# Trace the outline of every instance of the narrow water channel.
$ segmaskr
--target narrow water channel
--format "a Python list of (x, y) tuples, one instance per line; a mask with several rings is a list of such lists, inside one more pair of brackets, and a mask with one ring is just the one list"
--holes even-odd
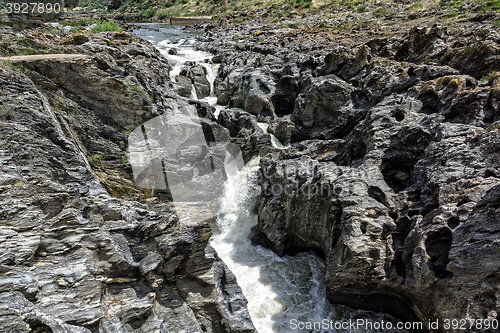
[[(255, 209), (260, 193), (260, 187), (258, 183), (259, 157), (248, 162), (241, 171), (227, 166), (228, 179), (225, 184), (223, 195), (220, 199), (220, 209), (217, 219), (218, 230), (214, 234), (210, 242), (222, 259), (235, 275), (248, 301), (248, 308), (253, 322), (259, 333), (282, 332), (407, 332), (403, 330), (387, 330), (378, 329), (362, 330), (342, 329), (338, 330), (326, 328), (299, 329), (299, 322), (321, 322), (325, 320), (335, 322), (363, 319), (374, 321), (397, 322), (394, 318), (381, 312), (356, 310), (342, 306), (332, 306), (325, 298), (325, 287), (322, 282), (325, 266), (324, 262), (313, 253), (301, 253), (297, 255), (280, 257), (267, 248), (252, 245), (248, 237), (251, 227), (257, 223)], [(134, 31), (139, 37), (151, 41), (166, 57), (172, 66), (171, 77), (175, 78), (185, 61), (195, 61), (206, 67), (212, 88), (212, 95), (203, 99), (220, 110), (223, 106), (218, 106), (213, 91), (213, 83), (217, 74), (218, 65), (210, 63), (212, 55), (195, 49), (192, 45), (196, 35), (186, 33), (178, 27), (165, 24), (138, 24), (142, 28)], [(287, 149), (274, 137), (273, 144), (278, 148)], [(173, 47), (179, 52), (174, 56), (167, 51)], [(267, 128), (263, 123), (262, 128)]]

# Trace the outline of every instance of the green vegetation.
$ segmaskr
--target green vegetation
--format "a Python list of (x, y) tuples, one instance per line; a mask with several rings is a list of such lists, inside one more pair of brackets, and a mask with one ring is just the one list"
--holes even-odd
[(118, 23), (119, 22), (113, 21), (107, 21), (102, 23), (98, 22), (92, 29), (92, 32), (95, 33), (109, 31), (115, 31), (122, 32), (123, 30)]
[(378, 18), (386, 16), (393, 14), (393, 11), (376, 8), (372, 13), (372, 15), (376, 18)]
[(125, 153), (122, 157), (122, 162), (125, 166), (126, 167), (128, 168), (129, 166), (128, 162), (129, 158), (129, 154), (130, 153), (126, 152)]
[(490, 73), (483, 76), (479, 81), (490, 81), (490, 79), (494, 76), (496, 72), (494, 71), (490, 72)]
[(102, 166), (100, 167), (104, 167), (103, 161), (107, 158), (107, 152), (104, 154), (95, 154), (88, 159), (91, 163), (98, 163)]
[(441, 1), (439, 4), (439, 6), (444, 8), (447, 9), (451, 9), (462, 5), (463, 3), (463, 1), (445, 1), (441, 0)]
[(142, 21), (146, 21), (155, 15), (157, 11), (157, 8), (151, 8), (141, 11), (139, 15)]
[(84, 17), (80, 17), (68, 22), (64, 22), (64, 26), (65, 25), (76, 27), (79, 27), (88, 26), (98, 22), (98, 21), (92, 18)]
[(45, 29), (41, 29), (40, 31), (44, 33), (48, 33), (54, 35), (59, 35), (64, 34), (64, 31), (60, 30), (56, 28), (47, 28)]
[(21, 65), (16, 65), (9, 59), (5, 59), (7, 60), (2, 60), (2, 66), (8, 70), (11, 71), (15, 69), (19, 70), (23, 69), (23, 66)]
[[(121, 8), (108, 12), (112, 15), (119, 14), (125, 21), (136, 22), (163, 22), (173, 16), (199, 16), (203, 15), (212, 16), (214, 23), (228, 20), (236, 25), (261, 16), (257, 10), (266, 10), (266, 20), (271, 23), (293, 19), (296, 15), (303, 16), (304, 14), (325, 13), (326, 17), (330, 13), (350, 11), (355, 15), (359, 13), (371, 13), (371, 17), (376, 19), (385, 18), (389, 21), (396, 12), (394, 1), (341, 0), (320, 0), (316, 2), (309, 0), (268, 0), (264, 1), (242, 0), (228, 0), (227, 6), (222, 6), (222, 0), (122, 0)], [(439, 0), (428, 2), (417, 0), (413, 2), (403, 2), (402, 6), (409, 12), (431, 9), (446, 9), (443, 21), (452, 21), (456, 17), (464, 15), (470, 10), (476, 12), (477, 4), (481, 5), (480, 11), (500, 10), (500, 0)], [(84, 8), (88, 11), (96, 8), (93, 12), (107, 11), (107, 0), (67, 0), (66, 4), (73, 8)], [(87, 22), (81, 22), (87, 25), (97, 22), (91, 22), (92, 18), (86, 18)], [(352, 22), (350, 26), (355, 27), (360, 25)], [(401, 7), (400, 1), (397, 6)], [(418, 16), (413, 16), (412, 20)]]
[(33, 55), (38, 53), (35, 49), (31, 48), (26, 48), (21, 50), (20, 49), (19, 54), (26, 55)]
[(408, 7), (409, 12), (410, 11), (414, 10), (418, 10), (423, 9), (423, 7), (422, 3), (418, 2), (417, 2), (415, 3), (414, 3)]
[(479, 0), (475, 2), (482, 5), (483, 5), (482, 10), (483, 12), (494, 11), (492, 10), (499, 11), (500, 11), (500, 0), (489, 0), (485, 1), (483, 0)]
[(4, 118), (6, 116), (10, 114), (13, 109), (12, 106), (2, 106), (0, 109), (0, 118)]
[(302, 23), (297, 21), (298, 22), (290, 23), (286, 23), (285, 22), (284, 27), (289, 27), (287, 28), (293, 29), (297, 28), (302, 25)]
[(65, 4), (66, 7), (71, 8), (79, 7), (84, 8), (87, 10), (90, 10), (107, 9), (107, 5), (109, 1), (110, 0), (65, 0), (64, 4)]

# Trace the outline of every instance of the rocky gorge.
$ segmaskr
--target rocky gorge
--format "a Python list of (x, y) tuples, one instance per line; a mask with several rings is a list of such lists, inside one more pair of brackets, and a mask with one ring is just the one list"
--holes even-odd
[[(328, 301), (357, 308), (382, 309), (404, 320), (427, 322), (438, 319), (497, 319), (499, 308), (498, 226), (500, 201), (499, 164), (500, 34), (488, 23), (472, 22), (457, 30), (440, 25), (399, 27), (401, 33), (388, 39), (381, 31), (338, 31), (327, 20), (296, 29), (257, 24), (220, 26), (204, 25), (206, 34), (198, 39), (197, 47), (215, 54), (213, 61), (221, 64), (214, 86), (218, 104), (227, 106), (215, 116), (211, 105), (190, 98), (192, 86), (199, 97), (209, 94), (209, 86), (203, 66), (187, 62), (173, 84), (168, 76), (172, 65), (149, 43), (130, 34), (111, 32), (93, 34), (83, 29), (76, 33), (59, 35), (2, 26), (2, 49), (31, 46), (42, 54), (62, 53), (74, 56), (32, 58), (5, 62), (0, 70), (1, 89), (1, 223), (0, 328), (8, 332), (255, 332), (243, 294), (234, 276), (209, 244), (214, 221), (210, 219), (183, 224), (167, 190), (148, 191), (135, 185), (127, 149), (127, 139), (133, 129), (151, 119), (166, 114), (185, 119), (199, 119), (209, 142), (232, 142), (240, 146), (245, 162), (260, 154), (258, 223), (252, 230), (251, 240), (283, 255), (312, 250), (326, 261), (324, 281)], [(283, 150), (273, 147), (271, 133), (287, 146)], [(219, 165), (225, 156), (207, 153)], [(472, 327), (471, 332), (496, 332), (483, 327)], [(267, 134), (257, 122), (268, 123)], [(454, 331), (440, 326), (434, 332)]]
[[(310, 23), (309, 29), (273, 29), (264, 25), (237, 25), (231, 29), (209, 28), (208, 43), (201, 47), (215, 53), (222, 66), (216, 81), (218, 102), (244, 111), (223, 110), (219, 117), (224, 127), (229, 118), (230, 132), (236, 143), (242, 137), (256, 137), (251, 142), (264, 141), (256, 125), (257, 120), (269, 123), (269, 131), (289, 147), (284, 150), (254, 143), (253, 154), (260, 154), (262, 192), (258, 204), (258, 225), (253, 228), (252, 241), (270, 248), (280, 255), (313, 250), (326, 260), (325, 281), (328, 299), (333, 303), (372, 309), (382, 308), (406, 320), (430, 321), (450, 319), (496, 319), (498, 314), (498, 282), (499, 160), (499, 106), (500, 34), (490, 25), (476, 22), (455, 31), (438, 24), (411, 27), (392, 38), (373, 36), (384, 32), (362, 29), (358, 34), (332, 31), (327, 21)], [(471, 326), (469, 332), (495, 332), (492, 328)], [(452, 327), (426, 328), (430, 331), (454, 331)]]
[[(5, 43), (11, 36), (48, 53), (5, 61), (0, 71), (1, 91), (1, 171), (0, 218), (1, 222), (0, 332), (255, 332), (246, 307), (246, 300), (233, 275), (208, 243), (212, 232), (212, 220), (194, 220), (189, 225), (182, 222), (166, 191), (151, 193), (135, 185), (127, 149), (127, 137), (135, 127), (158, 115), (183, 111), (185, 118), (211, 115), (211, 107), (197, 101), (181, 98), (173, 91), (169, 76), (170, 64), (153, 46), (129, 33), (104, 33), (95, 35), (84, 29), (77, 33), (63, 36), (31, 30), (20, 31), (5, 26), (1, 32)], [(223, 133), (223, 128), (204, 117), (207, 127)]]

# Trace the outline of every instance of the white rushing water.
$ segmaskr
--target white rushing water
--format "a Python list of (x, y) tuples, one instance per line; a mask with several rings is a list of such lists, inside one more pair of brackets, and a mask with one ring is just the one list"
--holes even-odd
[[(200, 64), (207, 69), (207, 79), (210, 84), (211, 95), (200, 100), (207, 102), (212, 105), (216, 104), (217, 100), (214, 93), (214, 82), (218, 72), (219, 64), (214, 64), (209, 62), (213, 55), (209, 53), (197, 50), (192, 45), (193, 40), (184, 39), (180, 39), (173, 43), (169, 40), (164, 40), (158, 43), (157, 47), (160, 51), (168, 60), (173, 69), (170, 72), (170, 77), (174, 83), (175, 81), (175, 77), (180, 74), (181, 69), (184, 64), (189, 61)], [(191, 92), (191, 98), (198, 99), (193, 84)], [(169, 54), (169, 49), (176, 49), (178, 54)]]
[[(259, 333), (284, 332), (336, 332), (337, 330), (317, 328), (307, 329), (293, 329), (294, 320), (302, 322), (321, 322), (325, 320), (336, 322), (343, 322), (362, 318), (380, 322), (381, 320), (395, 322), (394, 318), (383, 313), (357, 310), (341, 306), (333, 306), (326, 300), (325, 287), (322, 281), (326, 264), (321, 259), (311, 252), (296, 255), (280, 257), (270, 250), (261, 246), (253, 246), (249, 238), (250, 230), (257, 223), (258, 217), (255, 211), (261, 188), (258, 184), (259, 158), (255, 157), (240, 170), (234, 165), (225, 165), (228, 176), (220, 202), (220, 208), (216, 221), (219, 230), (215, 230), (210, 242), (222, 259), (235, 275), (248, 302), (248, 308), (254, 324)], [(207, 68), (208, 78), (212, 88), (211, 96), (203, 99), (217, 108), (217, 114), (223, 107), (216, 104), (216, 98), (213, 92), (213, 83), (217, 74), (218, 66), (209, 62), (212, 54), (195, 50), (189, 37), (176, 27), (153, 24), (142, 24), (147, 30), (141, 29), (134, 32), (141, 37), (150, 40), (167, 58), (173, 68), (170, 75), (173, 80), (187, 60), (200, 63)], [(358, 330), (345, 329), (337, 331), (358, 333), (363, 332), (406, 332), (403, 330), (384, 330), (380, 329)], [(282, 150), (286, 148), (272, 135), (272, 145)], [(175, 56), (167, 53), (170, 48), (176, 48), (179, 52)], [(268, 124), (259, 123), (259, 127), (267, 131)], [(163, 28), (164, 36), (160, 35)]]
[[(248, 308), (255, 326), (260, 333), (275, 332), (290, 332), (289, 321), (294, 318), (304, 321), (319, 321), (332, 315), (333, 307), (325, 301), (324, 287), (321, 282), (325, 266), (321, 260), (311, 253), (304, 253), (294, 256), (286, 256), (281, 258), (272, 251), (261, 246), (254, 246), (249, 239), (250, 228), (257, 223), (257, 216), (254, 211), (260, 194), (260, 187), (257, 182), (259, 166), (259, 158), (254, 158), (240, 171), (228, 170), (229, 177), (225, 185), (224, 193), (220, 200), (220, 211), (216, 221), (221, 233), (215, 233), (211, 240), (211, 244), (216, 250), (219, 255), (236, 276), (239, 284), (248, 300)], [(341, 313), (337, 313), (335, 317), (342, 317)]]

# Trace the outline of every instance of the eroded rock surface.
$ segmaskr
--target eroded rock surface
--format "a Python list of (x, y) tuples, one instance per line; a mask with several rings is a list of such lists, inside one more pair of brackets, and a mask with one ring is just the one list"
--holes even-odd
[[(0, 68), (1, 139), (0, 166), (0, 293), (1, 305), (0, 330), (7, 332), (31, 332), (35, 330), (53, 332), (255, 332), (246, 307), (246, 301), (233, 275), (208, 243), (213, 221), (209, 219), (193, 219), (187, 224), (168, 200), (168, 193), (156, 193), (135, 187), (126, 149), (127, 136), (134, 127), (158, 115), (182, 112), (194, 118), (197, 113), (213, 118), (211, 107), (177, 97), (168, 81), (168, 64), (150, 44), (123, 33), (93, 35), (85, 32), (86, 37), (67, 49), (89, 56), (78, 59), (45, 59), (41, 61), (22, 61), (23, 70), (6, 67)], [(228, 139), (227, 131), (209, 119), (203, 118), (207, 133), (221, 141)]]
[[(495, 319), (500, 311), (498, 281), (500, 277), (497, 223), (500, 218), (498, 200), (499, 173), (498, 74), (485, 75), (498, 70), (498, 40), (494, 38), (495, 32), (479, 35), (450, 33), (444, 26), (435, 25), (431, 28), (415, 27), (392, 39), (371, 38), (363, 33), (323, 48), (316, 48), (300, 32), (292, 31), (282, 44), (293, 38), (293, 47), (285, 50), (275, 46), (280, 34), (275, 30), (266, 34), (244, 27), (230, 31), (213, 30), (207, 49), (217, 52), (223, 64), (217, 80), (219, 102), (243, 108), (249, 112), (231, 118), (228, 113), (221, 113), (220, 124), (228, 128), (232, 136), (242, 135), (251, 136), (255, 127), (248, 113), (260, 114), (244, 103), (251, 95), (248, 82), (261, 82), (262, 96), (271, 101), (276, 117), (258, 119), (270, 123), (268, 131), (291, 146), (285, 149), (260, 148), (262, 193), (258, 204), (259, 222), (254, 228), (253, 242), (267, 246), (280, 255), (313, 249), (325, 258), (327, 268), (325, 278), (328, 299), (332, 302), (373, 309), (382, 308), (407, 320), (430, 320), (452, 318), (472, 318)], [(234, 33), (243, 36), (235, 46), (223, 38)]]

